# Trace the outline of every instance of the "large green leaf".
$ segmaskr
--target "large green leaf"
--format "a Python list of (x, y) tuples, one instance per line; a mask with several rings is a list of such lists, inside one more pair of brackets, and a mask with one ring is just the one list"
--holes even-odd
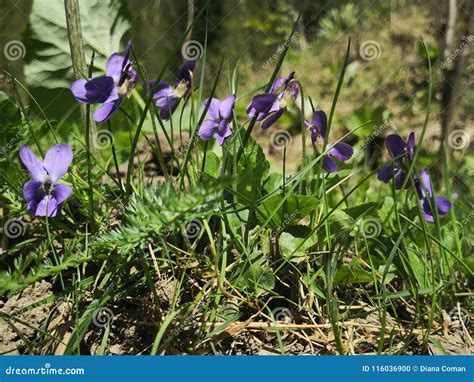
[[(29, 24), (26, 48), (28, 61), (25, 67), (25, 75), (27, 83), (33, 87), (57, 88), (68, 87), (73, 77), (72, 66), (63, 0), (34, 0), (29, 19)], [(123, 51), (123, 37), (130, 27), (129, 17), (121, 0), (80, 0), (81, 23), (87, 61), (90, 58), (93, 50), (99, 54), (94, 65), (98, 68), (104, 70), (106, 57), (114, 52)]]

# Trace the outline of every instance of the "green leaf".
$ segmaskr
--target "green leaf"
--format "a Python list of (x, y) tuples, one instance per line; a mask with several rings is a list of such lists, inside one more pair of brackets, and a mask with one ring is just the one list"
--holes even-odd
[(342, 210), (353, 219), (356, 220), (362, 216), (369, 214), (374, 211), (375, 208), (377, 207), (378, 203), (372, 202), (368, 202), (370, 203), (365, 203), (355, 206), (348, 208)]
[(431, 285), (430, 280), (430, 276), (427, 270), (427, 266), (420, 257), (421, 253), (416, 254), (414, 250), (408, 249), (407, 254), (410, 266), (411, 269), (418, 283), (421, 288), (429, 287)]
[(274, 191), (280, 187), (281, 186), (283, 177), (281, 173), (271, 173), (265, 181), (263, 185), (264, 190), (268, 193), (270, 193)]
[(238, 199), (242, 203), (246, 205), (253, 205), (256, 199), (260, 197), (262, 193), (262, 186), (263, 180), (268, 172), (270, 165), (266, 159), (262, 149), (257, 143), (256, 141), (250, 138), (242, 156), (239, 161), (237, 171), (237, 182), (236, 186)]
[(282, 232), (279, 239), (279, 246), (281, 254), (286, 260), (298, 263), (302, 261), (307, 257), (306, 250), (315, 244), (317, 240), (316, 236), (311, 233), (311, 228), (304, 226), (292, 226), (287, 228), (286, 232)]
[(251, 254), (243, 271), (239, 271), (240, 275), (236, 283), (241, 288), (256, 292), (268, 291), (273, 289), (275, 285), (275, 277), (268, 263), (267, 257), (259, 249)]
[(355, 222), (350, 215), (342, 211), (336, 210), (329, 217), (329, 221), (331, 232), (339, 233), (347, 231), (353, 229)]
[(265, 200), (257, 210), (257, 217), (262, 224), (270, 218), (269, 224), (275, 229), (283, 230), (288, 226), (298, 223), (302, 219), (307, 216), (316, 209), (319, 202), (315, 197), (304, 195), (290, 195), (284, 200), (285, 196), (281, 194), (276, 194)]
[(214, 178), (218, 178), (219, 177), (219, 173), (220, 161), (218, 157), (215, 153), (208, 151), (206, 154), (206, 160), (204, 168), (204, 173)]
[[(249, 211), (246, 209), (235, 212), (229, 213), (228, 212), (227, 216), (230, 228), (234, 234), (235, 235), (239, 235), (239, 230), (243, 228), (246, 224), (248, 220)], [(237, 203), (236, 208), (239, 208), (243, 206)]]
[(334, 285), (346, 284), (363, 283), (369, 282), (373, 281), (373, 277), (371, 273), (367, 271), (360, 268), (356, 265), (348, 264), (350, 265), (341, 265), (334, 277)]
[[(34, 0), (30, 14), (26, 49), (28, 61), (24, 70), (27, 83), (32, 87), (55, 88), (68, 87), (73, 79), (70, 51), (64, 7), (64, 2), (60, 0)], [(80, 3), (81, 23), (87, 62), (91, 56), (94, 49), (100, 57), (96, 57), (95, 66), (104, 71), (106, 57), (115, 52), (123, 52), (123, 36), (130, 28), (129, 16), (125, 9), (122, 1), (110, 0), (82, 0)]]
[(265, 267), (257, 263), (253, 263), (247, 268), (239, 279), (238, 283), (239, 287), (244, 289), (248, 289), (255, 292), (264, 291), (268, 291), (273, 289), (275, 285), (275, 278), (273, 272), (267, 267)]

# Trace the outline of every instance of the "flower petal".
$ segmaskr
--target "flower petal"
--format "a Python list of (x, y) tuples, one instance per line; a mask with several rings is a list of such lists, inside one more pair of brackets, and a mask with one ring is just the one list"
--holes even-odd
[(235, 102), (236, 96), (232, 94), (221, 102), (219, 110), (220, 117), (225, 120), (230, 120), (231, 118)]
[[(221, 105), (221, 101), (216, 98), (211, 98), (210, 103), (207, 113), (208, 112), (212, 119), (217, 121), (220, 119), (219, 112)], [(206, 108), (209, 101), (208, 97), (203, 103), (202, 108), (204, 109)]]
[(223, 121), (223, 122), (220, 123), (217, 131), (214, 135), (214, 137), (217, 141), (220, 146), (222, 146), (227, 138), (232, 135), (232, 131), (229, 125)]
[(386, 146), (388, 151), (392, 158), (396, 158), (401, 156), (403, 154), (406, 147), (405, 143), (400, 136), (393, 134), (389, 135), (386, 139)]
[(170, 102), (177, 99), (177, 97), (173, 94), (175, 93), (170, 93), (169, 96), (163, 96), (157, 99), (156, 103), (155, 101), (156, 106), (160, 108), (164, 108), (168, 109), (169, 107)]
[(339, 142), (334, 145), (331, 149), (330, 154), (340, 161), (343, 162), (347, 161), (353, 154), (353, 148), (348, 144), (341, 142)]
[(190, 84), (192, 80), (192, 74), (194, 70), (196, 64), (196, 60), (189, 60), (191, 61), (186, 61), (181, 68), (179, 73), (177, 79), (176, 83), (178, 83), (183, 79), (185, 79), (188, 84)]
[(53, 187), (54, 191), (53, 192), (54, 197), (58, 205), (64, 202), (71, 195), (73, 191), (71, 187), (65, 184), (55, 184)]
[(279, 95), (268, 93), (265, 93), (254, 96), (250, 104), (247, 109), (247, 113), (252, 117), (256, 112), (261, 113), (267, 113), (277, 99)]
[(108, 59), (106, 65), (106, 76), (113, 78), (115, 84), (118, 85), (122, 76), (125, 58), (124, 56), (118, 53), (113, 53)]
[(171, 97), (167, 99), (167, 103), (161, 108), (160, 113), (160, 118), (163, 120), (169, 120), (171, 116), (179, 105), (181, 98)]
[(269, 92), (274, 94), (280, 91), (283, 84), (284, 84), (285, 80), (283, 77), (279, 76), (278, 76), (274, 83), (273, 83), (271, 88)]
[(295, 77), (295, 71), (291, 71), (285, 80), (285, 86), (287, 86), (291, 80), (293, 80)]
[(450, 202), (446, 197), (439, 196), (435, 198), (435, 202), (438, 212), (439, 215), (444, 215), (448, 213), (451, 210), (452, 206)]
[(73, 152), (68, 144), (56, 144), (48, 150), (45, 156), (44, 163), (44, 168), (48, 173), (53, 183), (57, 182), (57, 181), (63, 177), (72, 161), (73, 157)]
[(34, 180), (42, 182), (46, 181), (47, 174), (43, 166), (43, 164), (34, 153), (28, 145), (25, 144), (20, 147), (19, 155), (21, 160)]
[(318, 130), (314, 127), (313, 126), (310, 130), (312, 144), (316, 149), (318, 137), (319, 135)]
[(279, 110), (268, 115), (264, 121), (263, 121), (261, 126), (263, 129), (267, 129), (268, 128), (278, 120), (284, 112), (285, 110), (285, 108), (283, 108)]
[(38, 192), (42, 185), (42, 181), (30, 180), (24, 184), (23, 189), (23, 194), (25, 199), (27, 203), (31, 203), (31, 202), (36, 200), (38, 196)]
[(113, 78), (109, 76), (103, 76), (90, 79), (80, 79), (73, 82), (69, 88), (77, 100), (90, 104), (97, 103), (103, 103), (109, 100), (118, 98), (118, 95), (115, 82)]
[(122, 71), (124, 71), (126, 67), (130, 62), (129, 57), (132, 44), (132, 40), (130, 39), (127, 43), (124, 53), (124, 58), (122, 67)]
[(427, 198), (423, 198), (425, 199), (422, 199), (421, 204), (424, 216), (426, 221), (431, 222), (433, 222), (434, 221), (433, 214), (431, 209), (430, 202)]
[(426, 197), (428, 194), (428, 196), (432, 196), (432, 190), (430, 178), (428, 172), (424, 170), (420, 172), (421, 184), (419, 181), (417, 186), (419, 194), (420, 194), (422, 198)]
[(410, 160), (414, 159), (413, 158), (413, 154), (415, 145), (415, 133), (413, 132), (411, 132), (408, 139), (407, 144), (406, 146), (408, 151)]
[(32, 205), (32, 209), (35, 211), (31, 211), (29, 212), (33, 212), (35, 216), (44, 216), (53, 217), (57, 215), (58, 209), (58, 205), (55, 198), (51, 195), (47, 195), (36, 205)]
[[(175, 95), (172, 88), (167, 82), (163, 81), (159, 81), (159, 82), (155, 90), (155, 92), (153, 96), (153, 99), (157, 99), (169, 97), (174, 97)], [(150, 80), (150, 86), (153, 90), (153, 83), (152, 85)], [(157, 106), (161, 107), (161, 106), (157, 104)]]
[[(402, 188), (404, 182), (406, 177), (406, 173), (403, 171), (399, 169), (395, 171), (395, 187), (397, 190)], [(410, 185), (411, 184), (407, 183), (406, 187), (407, 189)]]
[(327, 125), (327, 117), (325, 112), (321, 110), (315, 112), (312, 118), (311, 123), (317, 130), (318, 134), (322, 136), (323, 140), (324, 139), (326, 135)]
[(334, 161), (331, 157), (330, 155), (325, 155), (323, 159), (323, 167), (326, 171), (330, 172), (334, 172), (338, 170), (339, 168), (339, 167)]
[(393, 175), (393, 167), (392, 165), (388, 165), (381, 169), (378, 174), (378, 179), (383, 182), (386, 183), (388, 183), (392, 177)]
[(101, 123), (106, 121), (111, 118), (111, 117), (118, 109), (123, 99), (124, 98), (120, 98), (114, 101), (105, 103), (94, 112), (93, 119), (97, 122)]
[(202, 140), (207, 141), (211, 138), (216, 131), (218, 127), (218, 122), (208, 119), (210, 120), (204, 120), (201, 125), (198, 132), (198, 135)]

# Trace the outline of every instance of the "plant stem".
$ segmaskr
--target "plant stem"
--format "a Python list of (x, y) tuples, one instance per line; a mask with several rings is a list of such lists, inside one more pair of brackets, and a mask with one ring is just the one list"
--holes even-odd
[[(74, 74), (76, 79), (87, 77), (88, 71), (85, 57), (84, 48), (80, 18), (79, 4), (78, 0), (64, 0), (69, 43), (71, 52), (71, 57)], [(89, 119), (89, 129), (94, 137), (96, 134), (96, 127), (94, 121), (87, 114), (86, 109), (86, 105), (81, 103), (80, 108), (84, 128), (86, 129), (87, 119)]]

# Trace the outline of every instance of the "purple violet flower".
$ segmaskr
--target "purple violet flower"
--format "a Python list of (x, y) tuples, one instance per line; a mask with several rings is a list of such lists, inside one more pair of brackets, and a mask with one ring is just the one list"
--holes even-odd
[[(331, 146), (330, 150), (328, 152), (323, 158), (323, 168), (329, 172), (336, 172), (339, 168), (338, 164), (334, 160), (334, 158), (341, 162), (346, 162), (353, 154), (353, 148), (347, 143), (340, 142)], [(327, 127), (327, 117), (324, 111), (320, 110), (314, 113), (310, 122), (305, 121), (306, 126), (310, 129), (311, 135), (311, 140), (315, 151), (318, 155), (319, 152), (317, 147), (318, 139), (319, 137), (324, 141), (326, 137)]]
[[(410, 164), (413, 160), (414, 149), (415, 145), (415, 135), (413, 131), (409, 136), (406, 144), (401, 137), (395, 134), (389, 135), (386, 139), (386, 147), (392, 159), (392, 164), (389, 165), (382, 168), (378, 174), (378, 179), (387, 184), (394, 176), (395, 178), (395, 186), (397, 190), (401, 188), (406, 177), (406, 173)], [(406, 186), (408, 188), (410, 184), (408, 182)]]
[(299, 93), (299, 87), (297, 83), (293, 82), (294, 78), (294, 72), (291, 72), (286, 79), (279, 76), (272, 86), (269, 93), (264, 93), (254, 96), (251, 102), (247, 108), (247, 114), (251, 117), (257, 115), (257, 120), (262, 122), (261, 126), (264, 130), (268, 128), (277, 121), (286, 110), (293, 104)]
[[(210, 118), (203, 121), (198, 132), (198, 135), (202, 140), (207, 141), (213, 137), (217, 140), (219, 145), (222, 146), (227, 138), (233, 134), (229, 124), (231, 120), (236, 96), (233, 94), (221, 101), (216, 98), (211, 99), (208, 111)], [(210, 99), (206, 99), (201, 107), (205, 109)]]
[(434, 197), (429, 174), (425, 171), (421, 171), (420, 175), (421, 181), (420, 179), (415, 182), (416, 187), (425, 219), (426, 221), (430, 222), (434, 222), (434, 215), (432, 207), (436, 207), (438, 215), (445, 215), (451, 210), (452, 206), (450, 202), (446, 197), (440, 196)]
[(72, 194), (72, 188), (65, 184), (58, 183), (67, 171), (73, 157), (73, 153), (69, 145), (65, 144), (57, 144), (50, 148), (46, 154), (43, 162), (37, 157), (29, 146), (25, 144), (21, 146), (19, 154), (22, 162), (33, 178), (25, 183), (23, 189), (23, 193), (28, 207), (28, 211), (36, 216), (44, 216), (53, 217), (58, 214), (64, 201)]
[[(152, 98), (156, 100), (156, 106), (160, 108), (160, 118), (164, 120), (169, 120), (171, 116), (178, 106), (182, 98), (186, 96), (191, 88), (192, 84), (193, 74), (196, 62), (195, 60), (191, 60), (184, 63), (173, 86), (170, 85), (166, 82), (161, 80), (158, 84), (155, 93)], [(150, 81), (150, 86), (153, 87), (155, 81)]]
[(131, 45), (131, 41), (129, 41), (126, 48), (123, 56), (118, 53), (113, 53), (108, 59), (106, 65), (106, 75), (89, 79), (81, 79), (74, 81), (69, 88), (78, 101), (90, 104), (99, 103), (103, 105), (95, 111), (93, 117), (96, 122), (104, 122), (108, 120), (119, 107), (125, 96), (129, 96), (137, 81), (137, 72), (133, 69), (129, 56)]

